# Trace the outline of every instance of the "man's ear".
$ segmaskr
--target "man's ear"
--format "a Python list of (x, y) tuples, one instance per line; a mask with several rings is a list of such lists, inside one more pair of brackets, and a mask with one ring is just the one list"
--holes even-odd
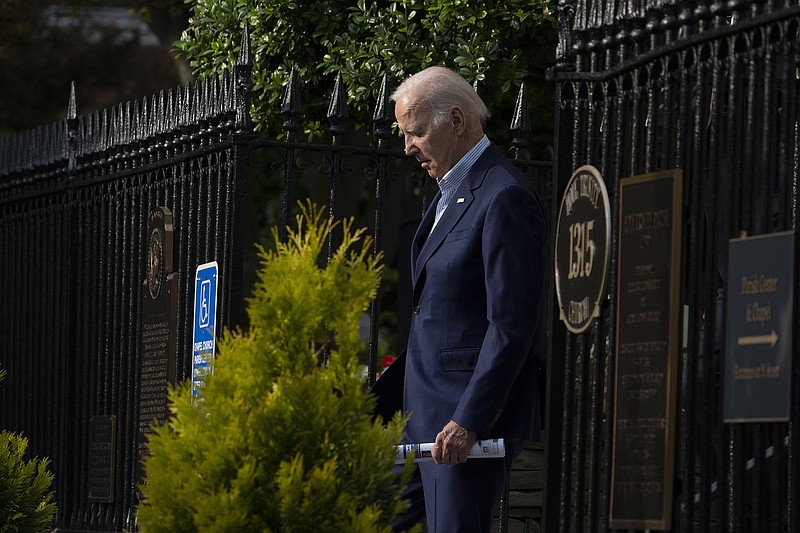
[(454, 106), (451, 110), (451, 122), (455, 131), (457, 135), (463, 134), (466, 130), (466, 124), (463, 113), (460, 107)]

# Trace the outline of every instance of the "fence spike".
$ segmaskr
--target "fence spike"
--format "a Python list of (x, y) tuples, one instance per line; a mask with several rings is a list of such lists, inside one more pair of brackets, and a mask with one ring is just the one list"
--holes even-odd
[(380, 87), (375, 110), (373, 116), (373, 130), (375, 135), (380, 141), (388, 139), (390, 132), (390, 128), (391, 116), (389, 110), (389, 97), (387, 89), (388, 81), (387, 75), (384, 72)]
[(151, 136), (152, 132), (150, 126), (151, 126), (150, 121), (149, 107), (148, 105), (149, 99), (146, 95), (142, 100), (141, 117), (141, 139), (143, 140)]
[(347, 95), (346, 89), (343, 84), (341, 72), (337, 72), (333, 93), (330, 102), (327, 117), (331, 123), (331, 132), (334, 136), (342, 134), (346, 132), (346, 127), (348, 120)]
[[(187, 127), (191, 124), (191, 114), (192, 90), (192, 83), (187, 83), (184, 87), (183, 94), (183, 98), (181, 104), (181, 116), (182, 124)], [(184, 129), (184, 133), (188, 130)]]
[(131, 131), (131, 142), (138, 143), (141, 138), (140, 124), (141, 126), (140, 115), (140, 102), (138, 99), (133, 102), (132, 118)]
[(80, 154), (85, 155), (92, 153), (94, 145), (95, 135), (96, 112), (87, 114), (83, 125), (82, 138), (80, 142), (81, 147)]
[(184, 103), (183, 99), (184, 97), (184, 85), (178, 85), (175, 89), (175, 122), (177, 126), (185, 126), (184, 107)]
[(530, 132), (530, 124), (527, 101), (525, 94), (525, 84), (522, 82), (517, 98), (511, 125), (510, 130), (512, 137), (511, 146), (516, 150), (516, 159), (528, 159), (527, 145), (528, 147), (527, 137)]
[(166, 109), (165, 110), (166, 124), (165, 122), (166, 131), (172, 132), (176, 125), (176, 119), (174, 113), (175, 107), (174, 92), (171, 88), (167, 93)]
[(98, 141), (97, 152), (104, 151), (108, 148), (109, 128), (109, 123), (108, 125), (109, 117), (108, 108), (103, 108), (101, 113), (100, 134)]
[(48, 164), (53, 163), (63, 157), (63, 156), (59, 142), (61, 140), (58, 134), (59, 126), (65, 125), (62, 121), (50, 123), (46, 128), (46, 137), (47, 139), (46, 154)]
[(195, 120), (199, 126), (206, 116), (206, 92), (207, 86), (206, 79), (197, 79), (195, 87), (195, 115), (196, 113)]
[[(116, 105), (111, 106), (110, 122), (110, 126), (108, 131), (109, 137), (109, 141), (108, 148), (113, 148), (119, 144), (119, 126), (120, 122), (119, 117), (118, 106)], [(121, 106), (119, 109), (121, 110)]]
[(251, 40), (249, 27), (249, 23), (245, 19), (243, 27), (241, 45), (237, 65), (252, 67), (251, 44)]
[(300, 108), (298, 90), (298, 75), (296, 67), (293, 66), (290, 72), (289, 79), (284, 95), (280, 111), (281, 115), (284, 119), (283, 126), (284, 130), (290, 134), (299, 129)]
[(76, 84), (73, 79), (70, 84), (70, 91), (67, 114), (66, 120), (64, 124), (65, 136), (62, 144), (60, 148), (62, 157), (67, 158), (70, 170), (74, 170), (75, 166), (75, 156), (77, 148), (79, 133), (77, 130), (77, 125)]
[(235, 68), (235, 81), (236, 85), (235, 89), (236, 99), (236, 124), (239, 131), (251, 129), (250, 104), (252, 81), (251, 77), (252, 71), (252, 59), (250, 47), (250, 36), (249, 25), (245, 19), (243, 29), (242, 40), (240, 50), (239, 58)]
[(132, 142), (133, 136), (133, 125), (132, 110), (131, 101), (129, 100), (125, 102), (124, 111), (124, 128), (123, 133), (124, 137), (123, 142), (124, 145), (128, 145)]
[(233, 97), (231, 93), (231, 82), (229, 72), (226, 68), (222, 73), (221, 90), (221, 111), (226, 114), (234, 110), (235, 109), (235, 105)]
[(200, 87), (200, 92), (199, 113), (198, 120), (201, 122), (205, 121), (209, 116), (209, 92), (210, 86), (208, 76), (201, 81)]
[(77, 117), (76, 94), (76, 85), (74, 79), (71, 83), (67, 115), (66, 119), (74, 119)]
[[(219, 97), (219, 76), (216, 72), (212, 75), (209, 92), (210, 95), (208, 103), (209, 109), (208, 108), (209, 117), (216, 119), (219, 114), (219, 105), (218, 101)], [(214, 121), (216, 124), (216, 120)]]
[[(91, 115), (81, 115), (78, 119), (78, 124), (77, 129), (78, 135), (77, 135), (74, 153), (76, 157), (79, 155), (85, 155), (87, 148), (87, 139), (90, 134), (90, 130), (88, 125)], [(69, 135), (67, 132), (67, 142), (69, 142)]]
[(159, 135), (165, 132), (165, 106), (166, 102), (165, 93), (162, 89), (158, 94), (158, 107), (156, 115), (156, 133)]
[(203, 88), (200, 80), (196, 79), (194, 84), (191, 111), (191, 122), (193, 126), (198, 126), (201, 118), (202, 94)]

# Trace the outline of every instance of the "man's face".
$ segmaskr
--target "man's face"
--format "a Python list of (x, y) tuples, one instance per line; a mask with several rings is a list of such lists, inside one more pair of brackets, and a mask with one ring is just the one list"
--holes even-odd
[[(433, 124), (433, 114), (430, 109), (410, 106), (408, 100), (396, 102), (395, 112), (399, 129), (404, 138), (405, 144), (405, 155), (414, 156), (431, 177), (439, 180), (453, 167), (463, 154), (459, 152), (457, 130), (455, 122), (448, 120), (438, 126)], [(455, 117), (456, 121), (461, 117)]]

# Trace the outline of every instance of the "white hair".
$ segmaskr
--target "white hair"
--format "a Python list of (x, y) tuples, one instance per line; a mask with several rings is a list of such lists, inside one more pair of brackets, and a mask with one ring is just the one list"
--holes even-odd
[(407, 110), (426, 107), (432, 111), (434, 124), (439, 125), (448, 120), (452, 109), (457, 106), (461, 108), (467, 120), (477, 120), (483, 127), (490, 115), (485, 104), (473, 88), (464, 78), (454, 71), (446, 67), (434, 66), (419, 72), (404, 80), (391, 95), (391, 100), (395, 102), (404, 101)]

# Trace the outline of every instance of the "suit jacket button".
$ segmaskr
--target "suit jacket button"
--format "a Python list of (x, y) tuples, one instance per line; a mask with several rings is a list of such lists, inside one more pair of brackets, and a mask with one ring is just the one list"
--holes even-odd
[(414, 312), (417, 316), (418, 314), (419, 316), (420, 310), (419, 306), (415, 306), (414, 311)]

